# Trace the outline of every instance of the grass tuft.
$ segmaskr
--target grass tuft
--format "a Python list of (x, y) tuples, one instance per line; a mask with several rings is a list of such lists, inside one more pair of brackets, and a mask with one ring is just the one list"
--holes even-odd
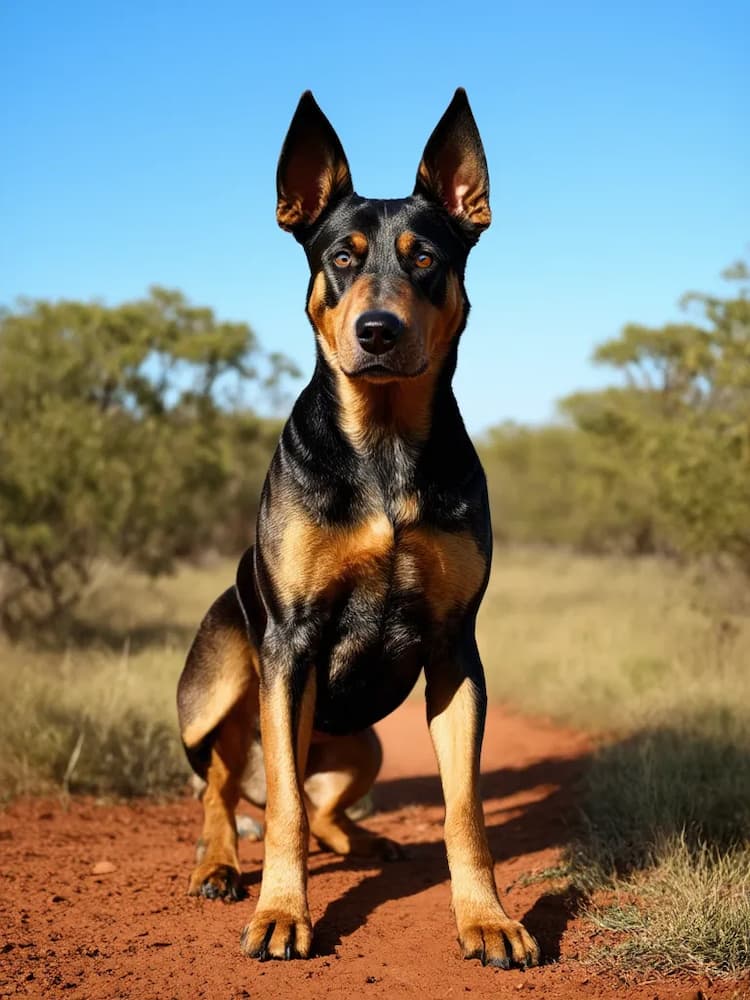
[(738, 976), (750, 969), (750, 852), (739, 848), (723, 852), (704, 846), (698, 849), (680, 837), (660, 845), (660, 859), (647, 875), (633, 876), (621, 885), (621, 892), (638, 899), (638, 904), (618, 903), (589, 910), (593, 920), (604, 929), (623, 932), (623, 940), (604, 956), (607, 961), (638, 968), (651, 967), (663, 972), (691, 972), (719, 976)]
[[(3, 797), (54, 791), (103, 795), (131, 796), (173, 793), (185, 785), (188, 770), (177, 734), (173, 707), (162, 697), (150, 703), (145, 691), (139, 687), (139, 676), (113, 677), (106, 655), (98, 665), (87, 662), (81, 676), (73, 683), (64, 669), (40, 668), (13, 688), (5, 684), (0, 689), (0, 712), (5, 720), (0, 758), (0, 785)], [(136, 668), (145, 665), (139, 657)], [(176, 663), (174, 654), (166, 658)]]
[[(580, 834), (569, 853), (572, 881), (590, 895), (589, 915), (603, 928), (620, 932), (623, 939), (616, 947), (598, 955), (617, 965), (700, 972), (712, 975), (737, 975), (750, 969), (750, 731), (743, 712), (716, 705), (689, 719), (674, 718), (669, 726), (646, 730), (598, 750), (583, 784), (583, 813)], [(596, 889), (615, 889), (619, 901), (603, 906), (597, 902)]]
[(155, 581), (103, 566), (100, 587), (90, 595), (82, 625), (88, 638), (84, 644), (69, 646), (62, 654), (32, 646), (0, 642), (0, 796), (2, 800), (19, 795), (69, 791), (103, 795), (128, 796), (175, 793), (185, 785), (189, 772), (177, 731), (175, 698), (177, 682), (193, 632), (211, 602), (233, 580), (234, 564), (222, 560), (209, 568), (184, 567), (177, 576)]
[(601, 885), (619, 875), (661, 864), (677, 839), (687, 851), (730, 851), (743, 843), (750, 832), (750, 728), (744, 715), (726, 706), (714, 706), (691, 718), (673, 718), (670, 725), (642, 731), (621, 741), (603, 746), (596, 754), (584, 780), (583, 834), (574, 854), (574, 865), (580, 884)]

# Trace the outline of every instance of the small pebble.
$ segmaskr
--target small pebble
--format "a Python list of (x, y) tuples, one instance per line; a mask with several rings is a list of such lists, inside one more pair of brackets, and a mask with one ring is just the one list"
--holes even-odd
[(103, 860), (96, 863), (91, 870), (91, 875), (101, 875), (113, 873), (117, 870), (117, 866), (113, 863), (107, 860)]

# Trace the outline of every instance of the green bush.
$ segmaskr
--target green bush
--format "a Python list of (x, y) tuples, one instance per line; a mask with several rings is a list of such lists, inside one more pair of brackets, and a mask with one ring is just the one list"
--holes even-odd
[(85, 592), (96, 559), (123, 560), (154, 575), (172, 569), (175, 559), (238, 541), (238, 516), (244, 518), (246, 543), (263, 474), (278, 433), (278, 423), (258, 418), (247, 406), (247, 386), (255, 385), (261, 395), (276, 390), (280, 376), (293, 370), (280, 355), (264, 356), (247, 324), (219, 322), (210, 309), (191, 306), (180, 293), (153, 288), (148, 298), (114, 307), (76, 302), (28, 302), (16, 311), (0, 313), (0, 579), (0, 625), (9, 633), (64, 624)]
[(615, 367), (625, 383), (600, 391), (573, 394), (560, 403), (561, 425), (529, 429), (508, 424), (490, 432), (480, 446), (488, 474), (496, 535), (500, 540), (571, 545), (586, 551), (658, 552), (686, 557), (728, 554), (750, 572), (750, 284), (750, 272), (741, 263), (725, 274), (740, 285), (735, 295), (728, 298), (691, 294), (685, 297), (684, 306), (701, 310), (700, 323), (669, 324), (658, 329), (628, 324), (618, 338), (602, 344), (594, 353), (595, 362)]

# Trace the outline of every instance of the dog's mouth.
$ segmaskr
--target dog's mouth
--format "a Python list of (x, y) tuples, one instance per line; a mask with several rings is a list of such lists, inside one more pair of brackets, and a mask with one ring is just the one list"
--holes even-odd
[(401, 369), (391, 367), (381, 362), (363, 365), (349, 371), (342, 367), (342, 371), (348, 377), (354, 379), (363, 379), (375, 382), (384, 382), (398, 380), (406, 380), (416, 378), (425, 373), (429, 365), (425, 360), (417, 369), (405, 371)]

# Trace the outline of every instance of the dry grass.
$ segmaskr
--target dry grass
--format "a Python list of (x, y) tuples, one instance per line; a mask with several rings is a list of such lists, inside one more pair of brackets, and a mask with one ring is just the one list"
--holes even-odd
[[(498, 551), (494, 574), (480, 620), (480, 638), (491, 692), (531, 712), (607, 734), (589, 767), (582, 791), (583, 810), (579, 836), (570, 851), (570, 874), (578, 886), (593, 894), (590, 913), (601, 926), (623, 932), (623, 943), (607, 952), (608, 960), (642, 969), (645, 964), (667, 971), (682, 969), (730, 976), (750, 969), (750, 622), (747, 582), (727, 572), (701, 572), (656, 560), (595, 559), (554, 552)], [(597, 888), (620, 896), (620, 902), (597, 907)]]
[[(608, 954), (609, 960), (642, 968), (644, 963), (665, 970), (698, 970), (714, 975), (734, 975), (750, 966), (750, 730), (746, 705), (709, 708), (699, 715), (674, 715), (666, 725), (643, 729), (622, 740), (603, 745), (595, 756), (584, 781), (582, 822), (579, 836), (568, 852), (573, 881), (593, 895), (590, 911), (600, 925), (625, 932), (624, 942)], [(633, 904), (597, 906), (597, 888), (613, 888)]]
[(222, 561), (207, 569), (184, 568), (177, 576), (154, 582), (111, 569), (103, 569), (82, 613), (81, 634), (87, 638), (58, 651), (0, 644), (0, 712), (4, 720), (0, 742), (0, 798), (57, 790), (121, 795), (162, 794), (180, 790), (189, 774), (176, 729), (175, 686), (196, 625), (212, 601), (233, 580), (234, 566)]
[[(618, 962), (732, 974), (748, 968), (750, 861), (750, 624), (747, 583), (714, 572), (702, 574), (657, 560), (598, 559), (547, 551), (500, 550), (478, 627), (490, 692), (522, 710), (607, 734), (591, 765), (582, 792), (583, 812), (580, 836), (570, 853), (570, 875), (593, 896), (591, 916), (602, 925), (623, 932), (623, 943), (609, 956)], [(220, 562), (201, 568), (184, 568), (176, 577), (152, 583), (114, 569), (104, 569), (85, 606), (79, 642), (56, 652), (0, 645), (0, 785), (3, 797), (52, 789), (122, 795), (171, 793), (183, 786), (187, 772), (176, 730), (174, 690), (195, 626), (215, 596), (233, 581), (234, 565)], [(597, 887), (619, 898), (615, 905), (596, 907)]]
[(621, 933), (622, 941), (601, 958), (641, 969), (650, 967), (666, 973), (685, 971), (720, 976), (740, 976), (750, 967), (750, 851), (738, 849), (722, 852), (705, 847), (698, 851), (678, 838), (662, 846), (660, 860), (645, 874), (635, 875), (618, 886), (621, 899), (602, 908), (590, 907), (590, 914), (599, 927)]
[(480, 613), (479, 638), (491, 693), (531, 713), (544, 715), (591, 730), (629, 732), (715, 706), (744, 706), (750, 716), (750, 613), (738, 600), (737, 589), (750, 596), (750, 584), (738, 579), (729, 582), (714, 574), (707, 575), (656, 559), (595, 558), (550, 551), (498, 550), (495, 555), (493, 577)]

